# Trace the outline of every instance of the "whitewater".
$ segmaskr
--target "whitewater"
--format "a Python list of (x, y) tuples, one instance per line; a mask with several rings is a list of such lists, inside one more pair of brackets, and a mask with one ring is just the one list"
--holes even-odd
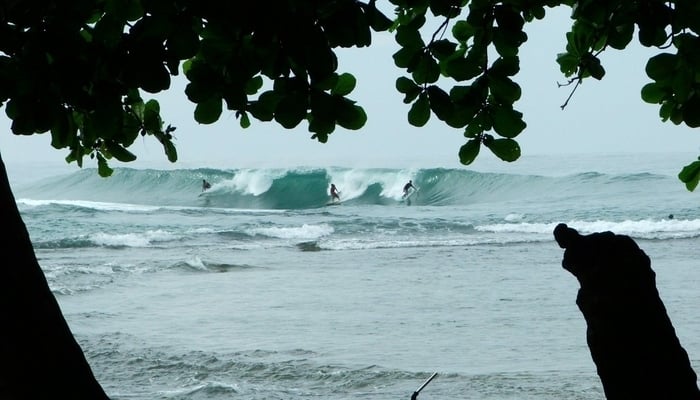
[[(585, 323), (575, 304), (577, 280), (561, 268), (562, 251), (553, 240), (552, 229), (562, 221), (584, 234), (608, 230), (633, 237), (651, 259), (661, 297), (697, 373), (700, 363), (700, 330), (697, 249), (700, 227), (696, 193), (688, 192), (675, 176), (683, 163), (674, 157), (589, 157), (573, 159), (536, 157), (514, 167), (476, 169), (463, 167), (361, 168), (317, 166), (273, 168), (116, 168), (113, 176), (104, 180), (91, 167), (13, 182), (13, 190), (45, 275), (98, 380), (112, 399), (407, 399), (435, 371), (439, 375), (421, 392), (420, 399), (604, 399), (604, 395), (585, 342)], [(408, 202), (402, 199), (402, 186), (410, 179), (420, 189)], [(339, 187), (342, 204), (328, 208), (330, 183)], [(202, 192), (203, 178), (213, 185)]]

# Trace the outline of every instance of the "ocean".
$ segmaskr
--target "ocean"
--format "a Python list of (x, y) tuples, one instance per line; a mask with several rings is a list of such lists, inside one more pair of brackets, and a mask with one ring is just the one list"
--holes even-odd
[[(498, 162), (474, 167), (369, 168), (327, 167), (240, 168), (236, 167), (139, 168), (119, 166), (109, 179), (100, 178), (95, 169), (47, 170), (37, 174), (8, 164), (14, 194), (46, 277), (99, 382), (113, 400), (195, 399), (408, 399), (434, 372), (438, 375), (421, 391), (419, 399), (605, 399), (586, 344), (585, 323), (575, 303), (579, 283), (560, 266), (563, 252), (555, 242), (551, 231), (561, 221), (585, 234), (607, 230), (632, 236), (651, 259), (661, 297), (696, 372), (700, 370), (700, 271), (697, 260), (700, 235), (699, 193), (689, 193), (675, 175), (696, 155), (531, 156), (512, 164)], [(402, 200), (402, 187), (410, 178), (419, 189), (409, 202)], [(341, 205), (327, 206), (331, 182), (340, 189)], [(202, 193), (202, 179), (213, 185)]]

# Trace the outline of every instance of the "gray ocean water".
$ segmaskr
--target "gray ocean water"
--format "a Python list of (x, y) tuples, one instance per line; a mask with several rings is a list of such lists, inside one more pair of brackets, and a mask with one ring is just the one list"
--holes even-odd
[[(220, 168), (157, 169), (118, 168), (110, 179), (101, 179), (93, 169), (25, 174), (9, 167), (13, 189), (41, 265), (69, 323), (101, 384), (112, 399), (407, 399), (433, 372), (439, 373), (421, 392), (419, 399), (604, 399), (603, 391), (585, 342), (585, 323), (574, 302), (579, 284), (561, 266), (562, 250), (553, 242), (552, 229), (561, 221), (584, 233), (608, 230), (633, 237), (652, 260), (659, 292), (695, 370), (700, 372), (700, 271), (697, 260), (700, 235), (699, 193), (688, 192), (675, 175), (693, 157), (688, 155), (527, 157), (513, 165), (495, 164), (479, 168), (364, 168), (316, 167), (265, 169)], [(401, 198), (401, 187), (410, 178), (419, 189), (409, 204)], [(331, 181), (341, 189), (341, 205), (325, 206)], [(209, 180), (213, 187), (202, 194), (201, 179)]]

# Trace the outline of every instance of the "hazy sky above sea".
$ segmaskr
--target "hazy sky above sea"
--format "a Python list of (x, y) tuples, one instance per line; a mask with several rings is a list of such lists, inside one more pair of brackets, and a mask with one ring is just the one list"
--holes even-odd
[[(183, 95), (185, 81), (180, 77), (173, 82), (171, 91), (158, 97), (165, 122), (174, 126), (180, 166), (248, 167), (303, 166), (434, 166), (459, 167), (458, 150), (465, 141), (462, 131), (445, 126), (433, 116), (427, 126), (418, 129), (408, 124), (406, 115), (409, 108), (395, 88), (395, 79), (405, 74), (393, 64), (392, 54), (398, 49), (390, 33), (373, 36), (373, 44), (370, 48), (341, 50), (339, 54), (339, 72), (351, 72), (358, 78), (358, 85), (350, 97), (364, 107), (370, 119), (361, 131), (336, 130), (325, 145), (312, 139), (305, 123), (293, 130), (286, 130), (272, 122), (264, 123), (253, 120), (251, 128), (241, 129), (233, 113), (225, 111), (220, 120), (213, 125), (198, 125), (193, 118), (194, 105)], [(523, 114), (528, 127), (517, 139), (524, 155), (598, 153), (700, 152), (700, 131), (660, 121), (657, 105), (645, 104), (640, 97), (640, 90), (649, 80), (644, 71), (647, 59), (660, 51), (641, 48), (635, 39), (625, 51), (608, 50), (600, 56), (607, 73), (602, 81), (586, 79), (563, 111), (561, 107), (573, 87), (557, 87), (566, 81), (555, 60), (565, 46), (565, 33), (569, 27), (568, 10), (560, 6), (561, 10), (547, 10), (548, 17), (526, 27), (530, 39), (520, 48), (521, 72), (514, 78), (522, 88), (522, 97), (515, 105)], [(2, 112), (1, 118), (0, 151), (7, 165), (28, 161), (61, 162), (68, 153), (67, 149), (57, 150), (50, 146), (50, 134), (18, 137), (10, 133), (10, 121)], [(130, 149), (139, 159), (128, 165), (134, 167), (173, 166), (167, 160), (159, 143), (153, 138), (139, 138)], [(482, 148), (480, 159), (496, 159), (487, 149)], [(95, 160), (85, 159), (85, 167), (96, 167)], [(143, 98), (153, 98), (147, 92)]]

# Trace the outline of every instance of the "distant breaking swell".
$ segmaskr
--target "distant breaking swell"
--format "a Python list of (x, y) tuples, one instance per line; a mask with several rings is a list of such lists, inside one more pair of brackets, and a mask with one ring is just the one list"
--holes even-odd
[[(554, 177), (477, 172), (459, 169), (361, 169), (339, 168), (249, 169), (193, 169), (163, 170), (118, 168), (109, 179), (101, 178), (94, 169), (81, 170), (72, 174), (43, 180), (20, 189), (21, 196), (34, 199), (65, 199), (161, 206), (216, 207), (246, 209), (304, 209), (322, 207), (329, 201), (328, 188), (332, 182), (340, 189), (343, 204), (356, 205), (394, 205), (402, 202), (402, 187), (409, 179), (420, 189), (410, 200), (415, 205), (443, 206), (526, 199), (555, 191), (572, 196), (605, 186), (624, 189), (626, 184), (640, 185), (640, 180), (652, 183), (665, 177), (649, 174), (613, 176), (591, 172), (564, 177)], [(202, 192), (203, 178), (213, 185), (208, 191)], [(605, 185), (612, 182), (616, 185)]]

